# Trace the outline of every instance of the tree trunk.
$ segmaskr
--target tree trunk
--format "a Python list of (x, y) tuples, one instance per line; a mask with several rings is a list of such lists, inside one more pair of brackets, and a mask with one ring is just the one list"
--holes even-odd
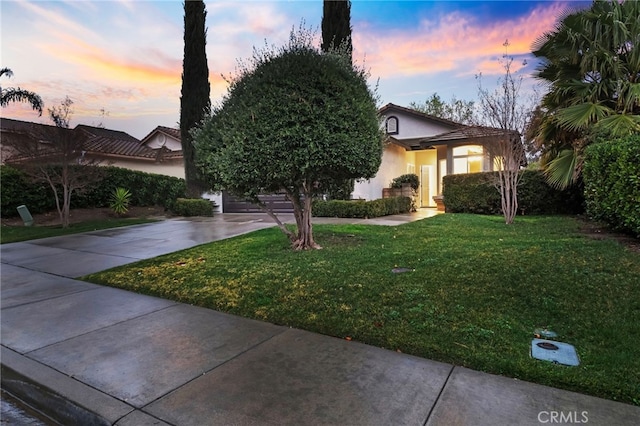
[[(319, 249), (323, 248), (314, 242), (312, 228), (312, 185), (306, 182), (304, 182), (302, 188), (294, 192), (292, 191), (286, 191), (288, 197), (293, 205), (297, 229), (297, 235), (292, 241), (292, 247), (296, 250)], [(305, 200), (301, 200), (301, 192)]]
[(501, 205), (506, 224), (513, 224), (518, 209), (517, 190), (519, 175), (518, 170), (503, 170), (499, 172), (499, 188), (501, 196)]

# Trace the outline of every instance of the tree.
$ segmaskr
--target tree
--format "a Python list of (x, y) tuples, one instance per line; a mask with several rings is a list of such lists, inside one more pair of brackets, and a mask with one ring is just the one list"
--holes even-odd
[[(289, 43), (283, 47), (255, 50), (249, 64), (241, 63), (237, 76), (231, 80), (228, 92), (222, 102), (195, 133), (197, 159), (203, 176), (214, 190), (225, 190), (255, 203), (270, 215), (290, 240), (294, 249), (320, 248), (314, 240), (312, 230), (312, 201), (325, 185), (353, 178), (370, 178), (376, 174), (381, 162), (383, 139), (374, 92), (367, 85), (367, 72), (353, 66), (344, 55), (322, 51), (312, 46), (314, 34), (302, 29), (291, 33)], [(293, 205), (297, 231), (292, 233), (257, 197), (264, 193), (284, 193)]]
[[(486, 126), (473, 129), (486, 138), (490, 138), (489, 142), (485, 145), (498, 170), (495, 185), (501, 196), (501, 205), (506, 224), (512, 224), (518, 211), (518, 194), (517, 189), (522, 175), (520, 171), (521, 166), (525, 160), (525, 152), (521, 137), (525, 130), (530, 116), (530, 109), (523, 104), (520, 93), (522, 81), (522, 76), (517, 77), (513, 75), (512, 68), (513, 58), (505, 51), (501, 63), (505, 72), (499, 80), (499, 87), (492, 92), (482, 86), (482, 76), (478, 76), (478, 91), (480, 106), (481, 121)], [(507, 50), (509, 45), (508, 39), (504, 44)]]
[(565, 187), (576, 181), (580, 174), (582, 150), (600, 135), (618, 137), (640, 132), (640, 3), (635, 1), (595, 1), (589, 9), (563, 14), (555, 29), (542, 35), (533, 45), (533, 54), (542, 61), (535, 74), (549, 89), (541, 100), (539, 121), (533, 133), (538, 144), (544, 148), (543, 160), (551, 184), (561, 187)]
[[(32, 92), (19, 88), (21, 87), (13, 88), (14, 87), (4, 88), (0, 87), (0, 107), (6, 107), (9, 103), (18, 102), (26, 102), (30, 104), (33, 110), (38, 111), (39, 115), (42, 115), (43, 107), (44, 104), (40, 96)], [(0, 77), (4, 76), (11, 77), (14, 75), (10, 68), (2, 68), (0, 71)]]
[(352, 54), (352, 29), (350, 21), (350, 16), (351, 2), (348, 0), (324, 0), (323, 5), (323, 14), (321, 26), (322, 28), (322, 43), (321, 48), (323, 52), (327, 52), (332, 49), (341, 48), (348, 56), (351, 60)]
[(188, 194), (193, 197), (200, 197), (202, 185), (199, 181), (195, 161), (195, 150), (190, 130), (204, 118), (210, 111), (210, 94), (209, 73), (206, 54), (206, 31), (205, 27), (206, 13), (204, 2), (200, 0), (194, 1), (189, 0), (184, 2), (184, 52), (181, 97), (180, 124), (181, 141), (185, 168), (185, 177)]
[(409, 106), (415, 110), (430, 115), (459, 123), (469, 125), (475, 124), (477, 121), (474, 109), (475, 101), (470, 101), (460, 100), (453, 96), (450, 102), (444, 102), (436, 92), (428, 99), (422, 103), (411, 102)]
[[(324, 0), (323, 4), (322, 31), (322, 42), (321, 47), (322, 51), (326, 53), (330, 51), (338, 52), (348, 57), (352, 62), (352, 30), (350, 22), (350, 14), (351, 2), (347, 0)], [(347, 179), (341, 182), (334, 182), (322, 189), (326, 194), (328, 199), (341, 199), (346, 200), (350, 199), (354, 189), (355, 179)]]
[(39, 125), (33, 124), (30, 131), (22, 135), (8, 137), (3, 143), (7, 143), (16, 153), (7, 161), (23, 170), (34, 179), (47, 182), (54, 194), (57, 209), (63, 228), (69, 227), (70, 206), (73, 193), (81, 191), (90, 184), (99, 180), (103, 177), (102, 169), (98, 167), (99, 162), (85, 158), (85, 147), (87, 136), (80, 130), (70, 129), (69, 125), (72, 114), (72, 101), (67, 97), (59, 106), (48, 109), (49, 115), (55, 126)]

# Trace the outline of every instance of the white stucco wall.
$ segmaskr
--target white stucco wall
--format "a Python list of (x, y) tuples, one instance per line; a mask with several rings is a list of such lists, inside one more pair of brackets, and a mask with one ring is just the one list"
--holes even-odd
[(394, 116), (398, 118), (398, 134), (393, 136), (397, 139), (415, 138), (432, 136), (452, 130), (451, 127), (437, 122), (433, 122), (413, 116), (402, 111), (390, 110), (385, 113), (385, 119), (391, 116)]
[(406, 173), (407, 163), (407, 153), (405, 149), (394, 144), (389, 144), (384, 149), (380, 168), (375, 177), (369, 180), (355, 183), (352, 198), (356, 199), (361, 198), (368, 200), (372, 200), (382, 198), (382, 189), (388, 187), (393, 179), (401, 175)]

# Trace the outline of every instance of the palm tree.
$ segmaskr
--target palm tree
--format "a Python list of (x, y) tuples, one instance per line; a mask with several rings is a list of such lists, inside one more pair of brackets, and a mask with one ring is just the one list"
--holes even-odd
[(566, 187), (579, 176), (582, 149), (594, 140), (595, 135), (622, 136), (640, 131), (640, 3), (633, 1), (602, 1), (596, 0), (589, 9), (564, 14), (554, 30), (544, 34), (534, 43), (533, 54), (543, 60), (535, 75), (547, 85), (549, 91), (542, 99), (535, 135), (536, 140), (544, 149), (543, 161), (546, 165), (548, 180), (557, 187)]
[[(4, 107), (13, 102), (28, 102), (34, 110), (38, 111), (39, 115), (42, 115), (43, 107), (43, 102), (40, 96), (32, 92), (17, 87), (17, 88), (10, 87), (5, 89), (5, 88), (0, 87), (0, 106)], [(14, 76), (12, 70), (8, 68), (2, 68), (0, 71), (0, 77), (5, 76), (10, 77)]]

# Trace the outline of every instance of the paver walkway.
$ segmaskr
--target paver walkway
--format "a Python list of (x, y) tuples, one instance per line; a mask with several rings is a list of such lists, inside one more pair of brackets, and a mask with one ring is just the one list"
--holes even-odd
[[(274, 225), (260, 215), (220, 215), (205, 221), (175, 220), (0, 246), (1, 266), (2, 387), (26, 401), (45, 409), (63, 424), (152, 425), (261, 425), (265, 424), (330, 425), (536, 425), (550, 423), (587, 423), (591, 425), (640, 425), (640, 408), (628, 405), (466, 369), (361, 344), (229, 315), (215, 311), (74, 280), (78, 276)], [(366, 223), (397, 224), (420, 218), (416, 215), (391, 217)]]

